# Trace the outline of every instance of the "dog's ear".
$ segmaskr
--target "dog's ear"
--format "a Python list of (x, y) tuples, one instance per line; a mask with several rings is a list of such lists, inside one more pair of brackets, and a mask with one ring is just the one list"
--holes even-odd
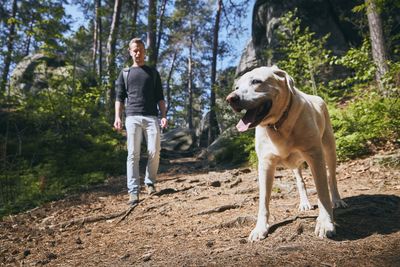
[(294, 94), (296, 93), (294, 87), (294, 81), (292, 77), (286, 72), (280, 69), (275, 65), (274, 66), (273, 73), (280, 78), (285, 80), (287, 86), (290, 91)]

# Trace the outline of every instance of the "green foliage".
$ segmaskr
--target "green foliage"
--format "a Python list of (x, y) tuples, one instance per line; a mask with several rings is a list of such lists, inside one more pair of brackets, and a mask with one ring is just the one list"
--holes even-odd
[(235, 114), (229, 104), (225, 100), (228, 94), (232, 91), (234, 78), (235, 78), (235, 68), (229, 68), (222, 71), (219, 75), (218, 83), (215, 87), (216, 99), (216, 110), (217, 120), (220, 124), (221, 131), (223, 131), (231, 126), (236, 124), (240, 120), (239, 115)]
[(125, 172), (125, 163), (126, 153), (123, 148), (123, 137), (112, 130), (111, 125), (105, 120), (104, 111), (101, 87), (90, 86), (90, 78), (80, 77), (71, 66), (67, 66), (63, 72), (47, 77), (49, 86), (34, 95), (28, 96), (12, 111), (0, 113), (0, 121), (1, 127), (0, 136), (3, 143), (7, 135), (7, 159), (1, 164), (0, 179), (0, 216), (23, 209), (31, 208), (44, 202), (61, 197), (73, 191), (85, 189), (91, 185), (103, 182), (108, 175), (121, 174)]
[(376, 69), (375, 65), (373, 63), (371, 53), (371, 46), (369, 40), (365, 39), (361, 47), (359, 48), (353, 48), (349, 49), (345, 55), (341, 57), (334, 56), (331, 61), (331, 64), (339, 65), (345, 67), (353, 72), (352, 75), (348, 75), (344, 80), (334, 81), (340, 87), (348, 87), (356, 85), (360, 86), (364, 86), (372, 81), (373, 81)]
[(302, 28), (300, 19), (296, 15), (296, 9), (295, 12), (289, 12), (280, 19), (284, 30), (278, 31), (278, 35), (280, 42), (280, 47), (279, 52), (282, 53), (282, 59), (278, 61), (278, 66), (288, 72), (294, 79), (297, 86), (307, 93), (318, 94), (323, 94), (322, 90), (324, 87), (318, 79), (331, 60), (331, 51), (324, 48), (326, 42), (329, 35), (327, 35), (319, 39), (315, 38), (315, 33), (311, 32), (308, 28)]
[(398, 98), (399, 98), (400, 94), (400, 62), (387, 61), (388, 64), (389, 70), (382, 79), (387, 96)]
[(248, 161), (249, 157), (254, 158), (254, 155), (250, 156), (254, 153), (254, 130), (239, 134), (235, 136), (230, 139), (225, 139), (222, 143), (223, 151), (222, 149), (220, 154), (219, 152), (216, 157), (216, 163), (230, 163), (235, 165), (238, 164), (242, 164)]
[(383, 97), (374, 92), (363, 92), (360, 96), (353, 100), (344, 108), (331, 108), (330, 113), (336, 139), (337, 155), (340, 160), (345, 160), (372, 153), (373, 144), (377, 144), (392, 140), (397, 140), (400, 136), (398, 127), (400, 124), (400, 103), (397, 98), (391, 98)]
[[(30, 1), (18, 1), (17, 8), (16, 18), (9, 18), (9, 23), (16, 23), (17, 28), (16, 31), (17, 33), (14, 39), (13, 52), (13, 63), (17, 63), (24, 57), (30, 53), (39, 49), (49, 52), (56, 52), (63, 51), (63, 45), (65, 33), (70, 29), (70, 18), (66, 17), (63, 1), (52, 1), (32, 0)], [(5, 35), (1, 35), (1, 24), (0, 26), (0, 34), (2, 38), (6, 39), (7, 33)], [(0, 60), (3, 60), (0, 54)], [(2, 50), (6, 50), (3, 46)]]

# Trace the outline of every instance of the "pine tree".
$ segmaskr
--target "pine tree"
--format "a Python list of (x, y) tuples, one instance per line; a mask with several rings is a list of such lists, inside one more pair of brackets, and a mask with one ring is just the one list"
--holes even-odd
[(222, 9), (222, 0), (218, 0), (216, 13), (213, 32), (213, 46), (212, 51), (211, 74), (211, 81), (210, 104), (210, 125), (208, 135), (208, 145), (210, 145), (216, 138), (219, 134), (219, 128), (215, 112), (216, 106), (215, 90), (216, 82), (216, 72), (217, 60), (219, 41), (220, 22)]
[(383, 95), (387, 93), (384, 92), (384, 87), (382, 81), (383, 76), (388, 72), (387, 58), (386, 54), (384, 37), (383, 36), (383, 31), (381, 19), (376, 5), (374, 0), (364, 0), (367, 7), (367, 13), (369, 28), (369, 33), (371, 42), (372, 54), (374, 62), (377, 68), (376, 73), (376, 80), (379, 86), (380, 90)]
[(15, 25), (17, 21), (16, 17), (17, 13), (17, 0), (13, 0), (11, 14), (8, 20), (9, 29), (8, 32), (6, 48), (7, 50), (4, 61), (4, 65), (0, 83), (0, 92), (5, 92), (8, 80), (9, 73), (10, 69), (10, 66), (12, 62), (12, 56), (14, 48), (15, 36), (16, 32), (15, 27)]
[(111, 114), (114, 107), (115, 97), (115, 91), (116, 69), (116, 65), (115, 61), (116, 53), (115, 54), (116, 48), (117, 37), (118, 31), (120, 18), (121, 8), (121, 4), (122, 0), (114, 0), (114, 8), (111, 26), (107, 44), (107, 53), (106, 58), (107, 62), (108, 86), (109, 118), (111, 119), (114, 117)]

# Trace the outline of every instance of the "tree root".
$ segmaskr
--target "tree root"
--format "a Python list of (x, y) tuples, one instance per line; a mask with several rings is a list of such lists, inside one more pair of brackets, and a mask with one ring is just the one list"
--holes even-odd
[(122, 216), (118, 221), (116, 225), (120, 223), (122, 221), (136, 208), (138, 204), (134, 204), (136, 205), (131, 206), (126, 210), (109, 214), (103, 215), (98, 215), (81, 218), (74, 219), (54, 225), (51, 225), (50, 228), (65, 228), (74, 225), (82, 225), (84, 224), (97, 222), (116, 218)]
[[(241, 226), (250, 223), (254, 223), (258, 220), (253, 216), (240, 216), (236, 218), (226, 222), (206, 228), (207, 229), (214, 229), (229, 228)], [(271, 225), (268, 231), (268, 234), (270, 234), (277, 230), (280, 227), (287, 225), (296, 221), (296, 220), (303, 219), (314, 219), (318, 217), (316, 216), (303, 216), (298, 215), (291, 217), (279, 222), (275, 223)]]
[(228, 185), (228, 188), (232, 188), (236, 186), (243, 181), (242, 180), (239, 176), (234, 182)]
[(122, 221), (128, 216), (129, 216), (129, 215), (136, 207), (137, 206), (139, 205), (137, 204), (131, 206), (130, 207), (121, 218), (117, 221), (116, 225), (117, 225)]
[(282, 221), (275, 223), (271, 225), (268, 231), (268, 234), (271, 234), (275, 231), (280, 227), (287, 225), (294, 222), (299, 219), (315, 219), (318, 217), (316, 216), (311, 216), (313, 215), (307, 216), (303, 216), (298, 215), (291, 217)]
[(200, 212), (194, 215), (191, 216), (195, 216), (202, 215), (210, 214), (214, 213), (223, 212), (227, 210), (239, 208), (242, 205), (236, 204), (230, 204), (228, 205), (224, 205), (213, 209)]

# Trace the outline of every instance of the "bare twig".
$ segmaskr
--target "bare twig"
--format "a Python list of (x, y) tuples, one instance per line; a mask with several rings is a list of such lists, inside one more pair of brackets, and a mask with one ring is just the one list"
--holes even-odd
[(213, 213), (223, 212), (227, 210), (239, 208), (241, 206), (238, 204), (228, 204), (230, 205), (225, 205), (218, 207), (215, 208), (210, 210), (200, 212), (196, 214), (195, 215), (195, 216), (200, 215), (212, 214)]
[(117, 224), (121, 222), (123, 220), (136, 208), (137, 204), (132, 206), (131, 206), (126, 210), (109, 214), (104, 214), (73, 219), (59, 224), (49, 226), (51, 227), (49, 228), (63, 228), (74, 225), (82, 225), (88, 223), (92, 223), (116, 218), (122, 216), (118, 221)]
[(74, 219), (55, 225), (51, 225), (50, 228), (63, 228), (74, 225), (82, 225), (86, 223), (91, 223), (100, 221), (105, 220), (113, 219), (122, 215), (126, 212), (124, 211), (120, 212), (118, 212), (105, 215), (99, 215), (86, 217)]
[[(50, 228), (64, 228), (73, 225), (82, 225), (86, 223), (91, 223), (100, 221), (113, 219), (121, 216), (121, 218), (117, 221), (116, 225), (117, 225), (129, 216), (132, 211), (136, 208), (138, 204), (136, 204), (131, 206), (126, 210), (105, 215), (100, 215), (92, 216), (81, 218), (74, 219), (54, 225), (51, 225)], [(153, 195), (157, 196), (161, 196), (167, 194), (172, 194), (189, 190), (189, 189), (193, 188), (193, 186), (189, 186), (179, 190), (171, 188), (168, 188), (160, 191)], [(157, 207), (150, 207), (145, 211), (148, 211)], [(163, 204), (159, 206), (162, 206), (166, 204)], [(142, 203), (144, 200), (140, 202)]]
[(181, 189), (169, 188), (167, 188), (163, 189), (153, 194), (155, 196), (160, 196), (164, 195), (173, 194), (186, 191), (192, 189), (193, 187), (194, 186), (189, 186)]
[(138, 204), (137, 204), (130, 206), (130, 207), (121, 218), (117, 221), (116, 225), (117, 225), (122, 221), (128, 216), (129, 216), (130, 213), (135, 209)]
[(238, 185), (238, 184), (242, 182), (242, 180), (239, 176), (233, 183), (228, 185), (228, 188), (232, 188)]

